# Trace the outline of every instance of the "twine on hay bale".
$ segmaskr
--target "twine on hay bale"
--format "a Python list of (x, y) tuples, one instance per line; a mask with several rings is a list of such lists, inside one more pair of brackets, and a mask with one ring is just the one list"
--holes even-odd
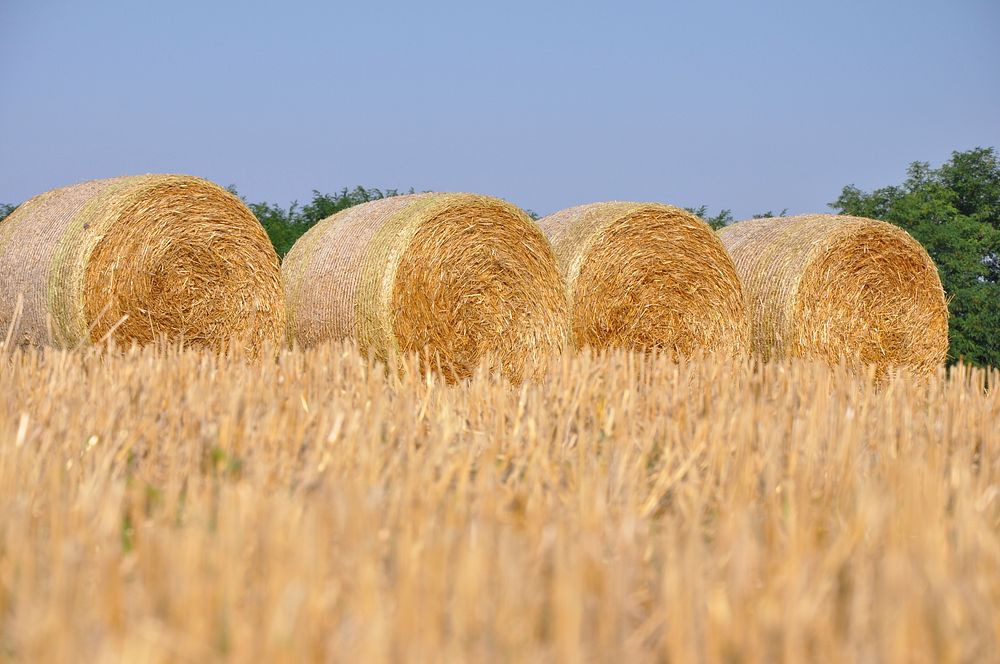
[(401, 353), (418, 352), (430, 365), (439, 365), (448, 380), (464, 379), (485, 357), (498, 364), (509, 378), (520, 381), (531, 367), (540, 367), (544, 358), (561, 348), (565, 339), (566, 304), (552, 249), (533, 221), (520, 209), (502, 200), (469, 194), (412, 194), (373, 201), (347, 209), (320, 222), (300, 238), (283, 261), (290, 341), (306, 346), (343, 338), (355, 338), (363, 350), (384, 361)]
[(808, 357), (834, 363), (874, 365), (879, 376), (891, 367), (904, 367), (927, 374), (945, 362), (948, 345), (948, 313), (945, 295), (935, 265), (921, 245), (901, 229), (888, 223), (859, 217), (819, 214), (743, 221), (719, 231), (721, 239), (733, 257), (744, 284), (752, 326), (752, 349), (761, 358)]
[(90, 181), (44, 193), (24, 203), (0, 224), (0, 330), (13, 327), (16, 340), (23, 344), (49, 343), (65, 347), (111, 339), (123, 344), (147, 343), (162, 337), (190, 346), (222, 350), (238, 344), (255, 354), (265, 343), (278, 344), (284, 337), (285, 316), (278, 258), (263, 228), (242, 202), (223, 188), (199, 178), (176, 175), (144, 175)]
[(748, 325), (741, 286), (732, 261), (711, 229), (699, 218), (677, 207), (654, 203), (604, 202), (570, 208), (543, 218), (539, 224), (552, 243), (567, 287), (573, 342), (576, 347), (660, 349), (684, 356), (700, 350), (745, 353), (748, 345)]

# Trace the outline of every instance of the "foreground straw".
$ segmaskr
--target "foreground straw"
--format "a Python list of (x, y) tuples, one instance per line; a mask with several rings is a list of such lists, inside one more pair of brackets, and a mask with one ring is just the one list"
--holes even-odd
[(468, 194), (414, 194), (369, 202), (341, 212), (317, 224), (296, 243), (283, 262), (291, 340), (303, 346), (345, 338), (355, 338), (363, 349), (382, 360), (415, 351), (453, 380), (464, 378), (488, 355), (511, 380), (520, 380), (552, 352), (561, 349), (565, 337), (566, 303), (551, 246), (525, 212), (499, 199)]
[(798, 360), (762, 365), (719, 358), (677, 363), (648, 353), (565, 353), (541, 385), (512, 386), (480, 373), (457, 387), (374, 369), (350, 347), (331, 345), (252, 365), (190, 351), (159, 353), (152, 347), (111, 356), (92, 352), (14, 351), (0, 366), (0, 661), (39, 664), (350, 662), (369, 664), (547, 663), (708, 664), (996, 664), (1000, 650), (1000, 389), (999, 371), (962, 368), (921, 381), (894, 378), (889, 389), (876, 390), (865, 377)]
[(740, 222), (722, 230), (719, 235), (733, 257), (744, 284), (753, 331), (753, 351), (765, 360), (787, 356), (816, 358), (832, 363), (843, 361), (856, 365), (874, 365), (880, 374), (892, 367), (903, 367), (927, 374), (945, 361), (948, 345), (947, 304), (937, 270), (924, 248), (900, 228), (884, 222), (856, 217), (829, 215), (806, 215), (786, 218), (770, 218)]
[(688, 354), (698, 350), (720, 350), (742, 353), (748, 348), (748, 326), (740, 284), (733, 264), (716, 236), (704, 222), (682, 209), (655, 203), (608, 202), (579, 206), (550, 215), (538, 222), (553, 244), (567, 288), (571, 312), (573, 342), (576, 346), (664, 349), (676, 354)]
[(257, 219), (235, 196), (208, 181), (188, 176), (150, 175), (91, 181), (47, 192), (24, 203), (0, 224), (0, 342), (8, 331), (16, 344), (53, 344), (65, 347), (112, 338), (121, 343), (147, 343), (162, 336), (197, 347), (223, 349), (236, 342), (252, 351), (283, 338), (284, 312), (277, 255)]

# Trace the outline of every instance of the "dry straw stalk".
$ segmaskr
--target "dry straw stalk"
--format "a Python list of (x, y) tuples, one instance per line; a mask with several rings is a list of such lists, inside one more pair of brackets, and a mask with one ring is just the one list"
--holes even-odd
[(680, 208), (655, 203), (607, 202), (569, 208), (544, 218), (538, 223), (553, 245), (567, 289), (574, 346), (662, 349), (683, 356), (699, 350), (746, 353), (749, 331), (741, 288), (734, 265), (716, 236), (702, 220)]
[(523, 211), (499, 199), (469, 194), (414, 194), (369, 202), (343, 211), (317, 224), (299, 240), (284, 260), (283, 269), (289, 313), (289, 338), (304, 347), (342, 338), (356, 338), (361, 348), (383, 361), (414, 351), (453, 380), (464, 378), (488, 355), (513, 381), (521, 380), (564, 344), (566, 319), (566, 304), (554, 256), (546, 239)]
[(253, 364), (190, 351), (160, 354), (150, 347), (125, 353), (18, 351), (0, 361), (0, 648), (0, 660), (16, 662), (340, 662), (385, 663), (542, 662), (719, 663), (997, 662), (1000, 651), (1000, 391), (984, 392), (985, 371), (961, 368), (920, 381), (892, 379), (884, 389), (842, 369), (793, 360), (756, 367), (746, 361), (671, 362), (653, 354), (567, 352), (541, 385), (513, 386), (478, 373), (457, 387), (411, 372), (378, 371), (350, 347), (332, 345)]
[(874, 365), (880, 374), (896, 366), (928, 374), (945, 361), (948, 345), (948, 315), (946, 299), (935, 265), (922, 246), (903, 230), (889, 223), (858, 217), (819, 214), (743, 221), (721, 230), (719, 235), (734, 260), (744, 285), (752, 327), (754, 352), (765, 360), (787, 356), (815, 358), (832, 363), (844, 361), (856, 365)]
[(71, 346), (110, 338), (122, 344), (145, 343), (164, 337), (198, 347), (223, 349), (236, 342), (253, 350), (283, 338), (284, 308), (277, 257), (261, 225), (241, 201), (225, 190), (200, 178), (175, 175), (147, 175), (90, 181), (45, 193), (24, 203), (0, 224), (0, 330), (11, 330), (17, 343)]

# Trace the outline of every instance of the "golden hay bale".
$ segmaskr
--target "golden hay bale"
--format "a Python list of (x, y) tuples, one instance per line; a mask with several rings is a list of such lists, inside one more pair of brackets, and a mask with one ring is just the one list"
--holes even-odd
[(769, 218), (739, 222), (720, 231), (721, 239), (733, 257), (744, 285), (752, 326), (752, 349), (762, 358), (793, 356), (817, 358), (831, 363), (874, 364), (880, 376), (890, 367), (907, 367), (920, 372), (931, 372), (945, 360), (948, 346), (948, 314), (945, 296), (935, 265), (922, 246), (900, 228), (884, 222), (856, 217), (819, 214), (782, 218)]
[(679, 208), (655, 203), (603, 202), (566, 209), (542, 219), (539, 224), (552, 243), (567, 287), (573, 341), (576, 346), (663, 349), (682, 356), (700, 350), (746, 353), (748, 346), (748, 325), (741, 287), (734, 265), (714, 233), (701, 219)]
[(219, 350), (237, 342), (255, 353), (265, 342), (280, 343), (284, 334), (285, 315), (278, 258), (261, 225), (238, 198), (216, 185), (195, 177), (172, 175), (146, 175), (90, 181), (44, 193), (24, 203), (0, 224), (0, 342), (12, 324), (17, 342), (35, 344), (47, 342), (68, 347), (109, 338), (124, 344), (150, 342), (162, 335), (169, 340)]
[(526, 213), (503, 200), (468, 194), (413, 194), (374, 201), (350, 208), (321, 221), (298, 240), (283, 262), (290, 340), (307, 347), (330, 339), (355, 338), (363, 349), (384, 360), (399, 353), (420, 352), (431, 364), (438, 364), (449, 381), (466, 377), (487, 356), (512, 380), (520, 380), (529, 366), (538, 367), (546, 356), (562, 347), (565, 338), (566, 304), (552, 248)]

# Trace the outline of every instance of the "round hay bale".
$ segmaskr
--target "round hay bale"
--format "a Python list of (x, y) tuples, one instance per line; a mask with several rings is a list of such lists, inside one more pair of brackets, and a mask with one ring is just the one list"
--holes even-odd
[(552, 249), (533, 221), (520, 209), (502, 200), (469, 194), (412, 194), (373, 201), (347, 209), (320, 222), (300, 238), (283, 261), (290, 340), (305, 346), (343, 338), (355, 338), (363, 350), (383, 360), (401, 353), (420, 352), (426, 363), (439, 366), (448, 380), (464, 379), (485, 357), (496, 363), (509, 378), (517, 382), (565, 342), (566, 304)]
[(879, 376), (891, 367), (906, 367), (926, 374), (945, 362), (948, 345), (948, 312), (945, 296), (935, 265), (921, 245), (899, 227), (884, 222), (858, 217), (819, 214), (741, 221), (720, 231), (721, 240), (733, 257), (744, 285), (752, 326), (752, 349), (761, 358), (804, 357), (819, 359), (834, 364), (844, 361), (852, 365), (875, 365)]
[(0, 226), (0, 341), (12, 324), (17, 342), (31, 344), (51, 343), (65, 348), (112, 338), (121, 344), (146, 343), (162, 337), (190, 346), (222, 350), (238, 344), (255, 354), (265, 343), (280, 343), (284, 335), (285, 315), (278, 258), (260, 223), (237, 197), (204, 179), (177, 175), (143, 175), (90, 181), (44, 193), (20, 205)]
[(744, 353), (748, 347), (748, 325), (741, 287), (734, 265), (710, 227), (694, 215), (676, 207), (655, 203), (603, 202), (570, 208), (545, 217), (538, 223), (554, 247), (567, 288), (573, 341), (576, 347), (660, 349), (684, 356), (699, 350)]

